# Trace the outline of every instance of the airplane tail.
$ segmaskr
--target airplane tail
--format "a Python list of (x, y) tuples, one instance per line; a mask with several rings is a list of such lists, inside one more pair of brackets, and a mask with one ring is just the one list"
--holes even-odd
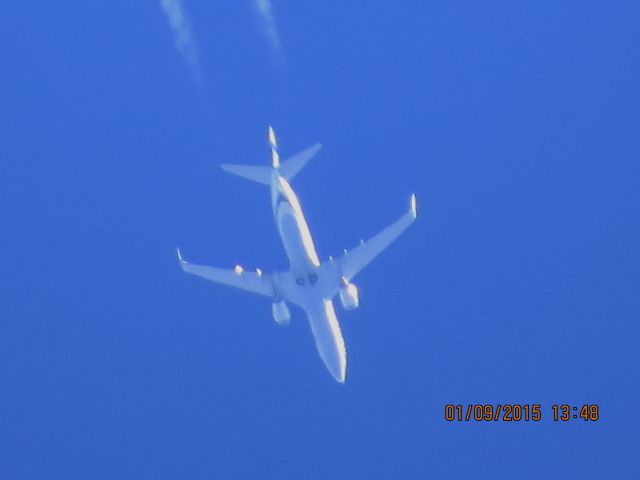
[(221, 168), (225, 171), (250, 180), (267, 185), (271, 184), (271, 174), (274, 169), (278, 171), (280, 175), (290, 181), (300, 172), (310, 159), (314, 157), (321, 148), (321, 144), (317, 143), (294, 155), (283, 162), (280, 161), (277, 145), (276, 136), (271, 126), (268, 135), (272, 156), (272, 167), (229, 164), (222, 164)]

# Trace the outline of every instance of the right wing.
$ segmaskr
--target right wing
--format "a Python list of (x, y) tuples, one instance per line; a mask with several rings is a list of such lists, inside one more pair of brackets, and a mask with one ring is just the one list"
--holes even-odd
[(246, 272), (239, 266), (232, 270), (222, 269), (214, 267), (194, 264), (186, 262), (178, 248), (177, 255), (183, 271), (193, 274), (214, 282), (220, 283), (255, 293), (270, 297), (274, 297), (274, 290), (271, 275), (265, 275), (258, 271), (254, 272)]
[(366, 241), (362, 241), (358, 246), (344, 254), (341, 258), (336, 260), (341, 274), (346, 280), (350, 280), (393, 242), (406, 228), (412, 224), (417, 215), (415, 194), (411, 198), (409, 211), (405, 213), (402, 217), (375, 236)]

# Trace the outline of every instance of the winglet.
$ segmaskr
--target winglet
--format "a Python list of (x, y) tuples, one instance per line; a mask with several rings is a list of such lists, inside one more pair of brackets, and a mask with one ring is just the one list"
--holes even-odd
[(417, 205), (415, 193), (411, 195), (410, 204), (410, 211), (414, 219), (415, 218), (417, 217)]
[(177, 257), (181, 265), (183, 265), (186, 263), (181, 253), (181, 250), (178, 248), (176, 249)]

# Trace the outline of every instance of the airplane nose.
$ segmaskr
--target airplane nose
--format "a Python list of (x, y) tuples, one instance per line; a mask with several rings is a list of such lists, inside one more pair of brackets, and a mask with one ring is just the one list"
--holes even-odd
[(342, 362), (338, 359), (333, 359), (333, 361), (326, 358), (323, 358), (326, 367), (329, 372), (337, 383), (344, 384), (346, 380), (346, 362)]

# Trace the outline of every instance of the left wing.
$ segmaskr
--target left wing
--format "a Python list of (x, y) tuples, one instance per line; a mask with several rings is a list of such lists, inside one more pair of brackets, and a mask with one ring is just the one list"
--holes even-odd
[(410, 202), (410, 209), (401, 217), (395, 222), (367, 241), (363, 241), (356, 247), (352, 250), (345, 253), (341, 258), (336, 260), (339, 269), (342, 277), (349, 281), (383, 251), (407, 228), (412, 224), (417, 215), (415, 194), (412, 194)]
[(182, 268), (185, 272), (193, 274), (214, 282), (220, 283), (255, 293), (270, 297), (274, 297), (274, 290), (271, 275), (264, 275), (261, 271), (251, 272), (246, 272), (239, 266), (232, 270), (223, 269), (214, 267), (194, 264), (186, 262), (178, 248), (177, 253), (178, 259)]

